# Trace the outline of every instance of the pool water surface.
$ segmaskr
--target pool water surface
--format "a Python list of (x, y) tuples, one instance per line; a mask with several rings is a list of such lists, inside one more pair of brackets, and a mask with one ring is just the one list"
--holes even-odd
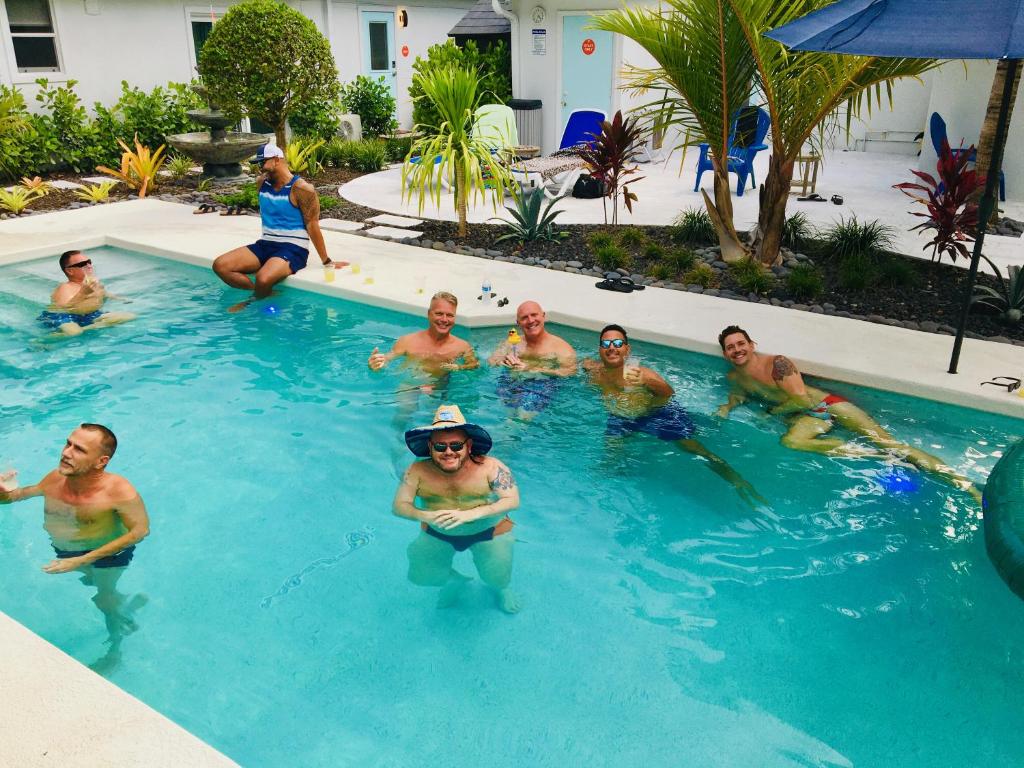
[[(698, 437), (754, 485), (771, 506), (752, 510), (701, 461), (647, 435), (609, 442), (601, 400), (582, 378), (564, 382), (552, 406), (529, 422), (515, 419), (495, 393), (496, 371), (458, 372), (435, 394), (401, 394), (414, 380), (396, 366), (375, 375), (364, 365), (370, 350), (423, 325), (421, 318), (287, 289), (262, 308), (226, 314), (238, 297), (205, 270), (109, 247), (89, 252), (109, 290), (134, 301), (108, 307), (138, 313), (134, 322), (55, 343), (34, 323), (58, 277), (55, 258), (0, 268), (0, 453), (13, 461), (27, 485), (54, 467), (67, 434), (82, 420), (110, 425), (121, 443), (109, 469), (130, 478), (147, 503), (152, 529), (120, 582), (123, 591), (149, 597), (109, 679), (245, 766), (512, 768), (711, 766), (949, 766), (1018, 764), (1024, 754), (1024, 606), (1001, 582), (985, 555), (980, 515), (968, 496), (920, 473), (870, 460), (834, 459), (781, 448), (782, 424), (756, 407), (741, 407), (724, 423), (713, 417), (726, 392), (723, 360), (637, 341), (633, 353), (669, 380), (701, 429)], [(436, 590), (415, 587), (406, 579), (406, 549), (418, 525), (390, 515), (391, 498), (411, 459), (401, 431), (427, 423), (440, 402), (455, 402), (494, 437), (493, 453), (511, 468), (521, 488), (513, 584), (526, 605), (520, 615), (504, 616), (476, 578), (453, 609), (435, 609)], [(38, 498), (0, 509), (0, 609), (85, 664), (103, 656), (105, 632), (88, 590), (72, 575), (50, 576), (39, 569), (52, 558)], [(826, 387), (864, 407), (901, 439), (933, 453), (981, 484), (1005, 448), (1024, 435), (1022, 421), (830, 381)], [(459, 330), (486, 357), (509, 329)], [(583, 355), (595, 355), (596, 333), (552, 326)], [(455, 565), (475, 576), (467, 553)]]

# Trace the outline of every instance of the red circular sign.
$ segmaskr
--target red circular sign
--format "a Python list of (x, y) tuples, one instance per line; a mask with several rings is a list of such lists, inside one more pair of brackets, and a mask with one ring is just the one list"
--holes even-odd
[(409, 55), (409, 49), (408, 45), (403, 45), (401, 49), (401, 53), (403, 57), (408, 57)]
[(590, 55), (594, 53), (596, 49), (596, 45), (593, 39), (587, 38), (582, 43), (582, 52), (586, 55)]

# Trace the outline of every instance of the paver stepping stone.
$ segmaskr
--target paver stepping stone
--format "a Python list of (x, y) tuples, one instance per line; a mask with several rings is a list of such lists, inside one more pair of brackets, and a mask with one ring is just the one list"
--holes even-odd
[(368, 221), (378, 224), (396, 227), (416, 227), (421, 226), (424, 222), (420, 220), (389, 214), (379, 214), (379, 215), (369, 218)]
[(97, 184), (112, 181), (119, 185), (122, 181), (106, 176), (91, 176), (89, 177), (82, 177), (81, 181), (86, 182), (92, 184)]
[(419, 238), (423, 233), (418, 231), (394, 228), (394, 227), (379, 226), (365, 231), (368, 236), (374, 236), (387, 237), (399, 239), (408, 238)]
[(83, 188), (83, 185), (79, 183), (71, 181), (58, 179), (48, 182), (50, 186), (56, 189), (62, 189), (66, 190), (71, 189), (78, 189)]
[(356, 231), (364, 228), (364, 223), (360, 222), (355, 222), (341, 219), (328, 217), (320, 220), (320, 227), (323, 229), (346, 232), (347, 231)]

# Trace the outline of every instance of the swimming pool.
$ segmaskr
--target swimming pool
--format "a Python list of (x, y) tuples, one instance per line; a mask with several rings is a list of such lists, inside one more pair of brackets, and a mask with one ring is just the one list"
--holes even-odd
[[(412, 414), (402, 415), (400, 371), (372, 375), (364, 365), (369, 350), (421, 325), (418, 318), (287, 290), (275, 303), (276, 313), (224, 313), (236, 299), (203, 270), (107, 248), (91, 252), (110, 290), (133, 298), (138, 322), (54, 344), (41, 342), (33, 319), (56, 279), (53, 259), (0, 269), (3, 455), (15, 457), (25, 484), (52, 468), (68, 431), (83, 419), (109, 423), (122, 442), (111, 469), (130, 477), (148, 502), (153, 529), (122, 581), (123, 590), (150, 596), (112, 680), (246, 766), (647, 766), (966, 765), (1014, 762), (1024, 751), (1017, 715), (1024, 703), (1024, 609), (986, 561), (979, 518), (966, 497), (915, 473), (918, 489), (904, 492), (875, 462), (825, 459), (778, 448), (781, 425), (745, 408), (719, 427), (708, 415), (724, 400), (723, 361), (640, 343), (636, 354), (670, 380), (705, 429), (702, 439), (774, 502), (771, 510), (753, 513), (699, 462), (645, 436), (607, 447), (602, 406), (583, 381), (569, 382), (554, 405), (531, 423), (510, 421), (494, 393), (494, 371), (458, 374), (445, 396), (492, 431), (495, 455), (513, 468), (522, 490), (514, 582), (527, 607), (515, 618), (498, 613), (477, 581), (457, 609), (435, 611), (432, 592), (406, 582), (405, 546), (416, 536), (415, 524), (390, 516), (391, 495), (409, 459), (399, 429), (426, 422), (440, 400), (423, 396)], [(0, 521), (0, 609), (85, 663), (102, 655), (103, 625), (78, 580), (39, 572), (52, 555), (41, 527), (41, 502), (4, 507)], [(933, 452), (979, 481), (1024, 428), (1020, 421), (840, 384), (828, 386), (871, 411), (900, 437)], [(507, 329), (464, 332), (486, 353)], [(558, 328), (581, 352), (592, 353), (595, 334)]]

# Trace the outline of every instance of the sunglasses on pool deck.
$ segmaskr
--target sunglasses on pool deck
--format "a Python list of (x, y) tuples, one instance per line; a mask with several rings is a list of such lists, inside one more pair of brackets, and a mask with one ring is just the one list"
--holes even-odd
[(92, 265), (91, 259), (86, 259), (86, 260), (73, 264), (66, 265), (66, 269), (81, 268), (87, 267)]
[(613, 347), (617, 349), (621, 349), (627, 342), (623, 339), (601, 339), (600, 344), (601, 348), (606, 349)]
[(453, 441), (448, 443), (440, 442), (435, 442), (431, 443), (431, 447), (435, 452), (443, 454), (449, 448), (456, 453), (462, 450), (465, 445), (465, 441)]

